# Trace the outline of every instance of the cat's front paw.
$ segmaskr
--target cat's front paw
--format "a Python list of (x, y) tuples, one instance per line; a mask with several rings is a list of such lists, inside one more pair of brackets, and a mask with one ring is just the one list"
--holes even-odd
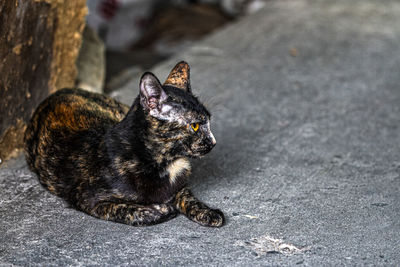
[(204, 210), (199, 210), (197, 214), (196, 215), (196, 222), (204, 226), (216, 227), (220, 227), (224, 225), (225, 221), (224, 215), (223, 212), (217, 209), (202, 209)]

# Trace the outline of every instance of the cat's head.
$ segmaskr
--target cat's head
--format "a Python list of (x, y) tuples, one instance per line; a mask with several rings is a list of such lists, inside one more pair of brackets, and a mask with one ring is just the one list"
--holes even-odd
[(206, 154), (215, 146), (216, 142), (210, 128), (210, 113), (203, 105), (192, 93), (190, 85), (190, 72), (189, 65), (185, 62), (179, 62), (173, 69), (163, 85), (159, 81), (156, 76), (149, 72), (144, 73), (140, 82), (140, 104), (144, 111), (146, 119), (150, 123), (148, 137), (152, 139), (152, 144), (157, 144), (162, 147), (161, 151), (174, 157), (178, 156), (199, 157)]

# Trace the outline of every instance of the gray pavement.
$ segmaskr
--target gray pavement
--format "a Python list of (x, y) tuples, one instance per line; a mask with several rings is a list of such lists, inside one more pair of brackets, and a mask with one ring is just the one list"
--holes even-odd
[[(400, 1), (347, 1), (269, 1), (267, 8), (219, 31), (190, 49), (156, 67), (153, 71), (164, 80), (169, 69), (179, 60), (184, 59), (191, 64), (193, 90), (208, 104), (213, 114), (212, 127), (218, 143), (214, 150), (202, 160), (195, 160), (191, 184), (196, 195), (207, 203), (224, 211), (228, 224), (219, 230), (202, 227), (181, 216), (154, 227), (137, 228), (96, 219), (69, 208), (60, 200), (41, 188), (21, 157), (2, 165), (0, 173), (0, 264), (78, 265), (132, 265), (253, 266), (300, 265), (314, 266), (345, 265), (400, 265), (400, 63)], [(113, 95), (129, 104), (138, 91), (137, 78), (133, 77), (131, 83)]]

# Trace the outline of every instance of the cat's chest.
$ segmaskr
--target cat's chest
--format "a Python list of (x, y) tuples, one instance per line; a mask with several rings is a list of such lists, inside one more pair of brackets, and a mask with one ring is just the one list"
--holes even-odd
[(180, 158), (175, 160), (168, 165), (167, 165), (166, 169), (168, 176), (168, 180), (169, 182), (172, 186), (179, 182), (180, 179), (184, 179), (190, 174), (191, 168), (190, 161), (185, 158)]
[(170, 201), (180, 189), (186, 185), (187, 178), (190, 174), (191, 168), (190, 163), (187, 159), (181, 158), (171, 162), (165, 167), (163, 171), (151, 174), (137, 176), (133, 181), (135, 181), (131, 189), (133, 189), (132, 193), (136, 195), (139, 202), (146, 204), (153, 203), (164, 203)]

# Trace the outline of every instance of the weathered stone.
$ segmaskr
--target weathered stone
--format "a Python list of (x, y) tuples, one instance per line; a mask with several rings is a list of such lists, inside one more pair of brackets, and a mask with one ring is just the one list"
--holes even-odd
[(105, 49), (104, 44), (95, 31), (87, 25), (86, 26), (83, 33), (83, 38), (81, 47), (78, 58), (76, 63), (78, 70), (78, 75), (76, 79), (76, 87), (84, 89), (90, 91), (99, 93), (103, 92), (104, 83), (105, 77)]
[(36, 107), (46, 96), (60, 88), (73, 86), (77, 71), (74, 63), (79, 51), (81, 40), (81, 35), (85, 23), (84, 18), (87, 11), (85, 0), (68, 1), (58, 0), (54, 1), (44, 0), (8, 0), (0, 2), (0, 145), (0, 158), (4, 160), (15, 154), (16, 149), (21, 147), (24, 128), (27, 121)]

